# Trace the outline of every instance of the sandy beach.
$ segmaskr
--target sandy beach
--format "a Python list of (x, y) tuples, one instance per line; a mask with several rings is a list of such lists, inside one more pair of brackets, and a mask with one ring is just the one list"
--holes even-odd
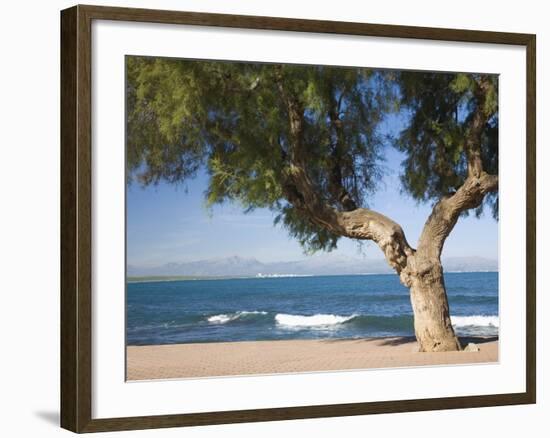
[(390, 338), (298, 340), (177, 344), (167, 345), (133, 346), (127, 347), (127, 380), (141, 380), (263, 374), (362, 369), (432, 365), (442, 365), (497, 362), (498, 358), (498, 338), (464, 338), (460, 341), (465, 345), (470, 342), (476, 343), (480, 350), (475, 352), (418, 353), (415, 338), (394, 337)]

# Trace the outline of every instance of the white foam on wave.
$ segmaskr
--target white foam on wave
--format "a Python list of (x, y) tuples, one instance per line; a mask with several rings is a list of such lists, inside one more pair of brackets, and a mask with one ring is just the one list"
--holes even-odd
[(207, 321), (211, 323), (217, 323), (222, 324), (234, 320), (238, 318), (238, 315), (234, 314), (221, 314), (217, 315), (211, 316), (207, 318)]
[(491, 316), (473, 315), (471, 316), (451, 316), (451, 321), (453, 326), (460, 327), (476, 326), (483, 327), (485, 326), (490, 327), (499, 327), (499, 316)]
[(283, 326), (292, 327), (323, 327), (332, 326), (344, 323), (354, 318), (357, 315), (345, 316), (326, 314), (317, 314), (309, 316), (285, 314), (277, 314), (275, 317), (276, 323)]
[(222, 324), (238, 319), (243, 316), (250, 315), (256, 315), (254, 314), (264, 315), (268, 313), (264, 311), (240, 311), (235, 313), (225, 314), (220, 314), (211, 316), (207, 318), (207, 321), (211, 323)]

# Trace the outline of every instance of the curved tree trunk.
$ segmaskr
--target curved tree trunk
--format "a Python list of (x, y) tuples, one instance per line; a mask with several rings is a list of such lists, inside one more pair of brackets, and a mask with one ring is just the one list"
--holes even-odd
[(445, 287), (442, 267), (439, 261), (434, 261), (429, 263), (420, 275), (412, 275), (410, 281), (410, 295), (414, 316), (414, 328), (419, 347), (419, 351), (424, 352), (453, 351), (461, 350), (460, 342), (456, 336), (451, 323), (448, 301)]

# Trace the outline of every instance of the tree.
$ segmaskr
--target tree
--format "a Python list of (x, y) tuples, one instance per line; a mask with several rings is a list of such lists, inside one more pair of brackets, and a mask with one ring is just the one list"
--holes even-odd
[[(209, 184), (206, 194), (208, 205), (230, 201), (242, 203), (244, 209), (268, 208), (277, 213), (276, 220), (309, 251), (334, 249), (341, 237), (375, 242), (404, 285), (410, 289), (416, 335), (421, 351), (448, 351), (462, 348), (452, 328), (440, 257), (444, 242), (459, 218), (471, 210), (480, 215), (484, 206), (492, 207), (495, 218), (498, 210), (498, 145), (497, 78), (489, 75), (406, 72), (388, 72), (372, 69), (249, 63), (202, 62), (130, 56), (127, 60), (127, 160), (129, 180), (148, 185), (164, 180), (176, 184), (193, 177), (203, 165), (209, 173)], [(434, 202), (433, 210), (426, 222), (416, 249), (408, 243), (402, 227), (384, 214), (368, 209), (368, 198), (376, 189), (381, 173), (382, 152), (388, 141), (381, 126), (391, 112), (402, 118), (406, 126), (391, 142), (406, 154), (401, 179), (404, 190), (420, 202)]]

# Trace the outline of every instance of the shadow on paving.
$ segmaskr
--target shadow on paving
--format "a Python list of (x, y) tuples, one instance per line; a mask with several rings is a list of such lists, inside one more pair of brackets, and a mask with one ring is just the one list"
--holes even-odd
[[(385, 339), (383, 338), (342, 338), (320, 339), (323, 343), (362, 342), (380, 341), (380, 346), (397, 346), (416, 342), (416, 338), (413, 336), (402, 336), (400, 337), (393, 337)], [(468, 336), (466, 337), (459, 337), (461, 343), (464, 347), (470, 343), (481, 344), (498, 341), (498, 336), (484, 337)]]
[[(459, 337), (459, 339), (463, 347), (464, 347), (470, 343), (478, 344), (482, 344), (492, 342), (498, 340), (498, 336), (486, 337), (480, 337), (470, 336), (468, 337)], [(403, 337), (387, 339), (380, 344), (386, 346), (394, 346), (401, 345), (413, 342), (416, 342), (416, 338), (411, 336), (409, 337)]]

